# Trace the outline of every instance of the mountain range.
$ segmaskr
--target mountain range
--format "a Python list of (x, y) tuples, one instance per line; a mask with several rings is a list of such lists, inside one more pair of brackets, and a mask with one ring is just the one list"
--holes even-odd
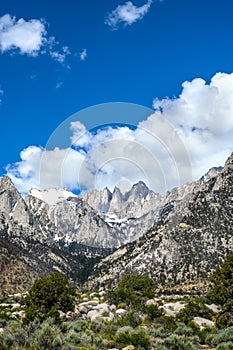
[(123, 194), (117, 186), (112, 193), (107, 187), (101, 191), (95, 190), (85, 193), (82, 198), (64, 189), (31, 190), (24, 199), (7, 176), (0, 179), (0, 287), (2, 294), (6, 293), (25, 290), (36, 277), (57, 270), (80, 283), (89, 278), (86, 283), (95, 286), (116, 283), (122, 275), (128, 272), (141, 272), (149, 275), (160, 284), (173, 284), (190, 282), (207, 278), (228, 252), (233, 251), (232, 220), (233, 215), (232, 186), (233, 154), (231, 154), (223, 168), (213, 168), (199, 180), (181, 186), (169, 191), (163, 196), (152, 191), (142, 181), (132, 186), (130, 191)]

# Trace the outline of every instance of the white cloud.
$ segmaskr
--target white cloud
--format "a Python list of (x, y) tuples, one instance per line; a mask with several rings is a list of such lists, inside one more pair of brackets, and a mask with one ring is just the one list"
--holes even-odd
[(60, 89), (63, 85), (63, 83), (64, 82), (61, 81), (57, 82), (55, 87), (56, 89)]
[(63, 149), (56, 148), (52, 150), (45, 150), (40, 147), (34, 146), (29, 146), (20, 153), (21, 160), (13, 165), (9, 165), (6, 167), (7, 173), (11, 178), (21, 193), (27, 193), (32, 188), (43, 188), (66, 187), (73, 189), (77, 188), (78, 184), (77, 183), (79, 169), (84, 159), (84, 156), (71, 148)]
[(36, 56), (47, 41), (46, 37), (47, 33), (46, 31), (45, 24), (40, 20), (33, 19), (26, 21), (22, 18), (17, 21), (16, 18), (6, 14), (0, 18), (0, 47), (2, 52), (8, 51), (14, 49), (19, 49), (21, 54), (27, 54), (32, 56)]
[(0, 18), (0, 49), (2, 53), (18, 50), (20, 54), (24, 54), (35, 57), (41, 54), (47, 54), (51, 56), (54, 60), (60, 63), (64, 63), (66, 58), (70, 53), (69, 48), (65, 46), (58, 50), (57, 48), (59, 44), (54, 37), (48, 37), (46, 27), (46, 22), (40, 19), (31, 19), (27, 21), (22, 18), (17, 20), (16, 17), (6, 14)]
[(80, 52), (79, 56), (80, 54), (80, 60), (82, 61), (86, 60), (87, 56), (87, 49), (84, 49)]
[(105, 23), (114, 29), (117, 29), (119, 24), (121, 23), (125, 25), (131, 25), (137, 21), (141, 19), (146, 15), (150, 8), (152, 3), (152, 0), (147, 0), (149, 1), (145, 4), (139, 7), (135, 6), (131, 1), (126, 2), (124, 5), (118, 5), (116, 9), (111, 12), (107, 17)]
[(107, 185), (112, 191), (114, 186), (124, 182), (133, 184), (140, 180), (146, 182), (149, 187), (157, 192), (162, 192), (189, 181), (199, 178), (213, 166), (223, 165), (233, 148), (233, 74), (216, 73), (211, 80), (209, 84), (199, 78), (192, 81), (183, 83), (181, 94), (176, 98), (170, 99), (154, 100), (155, 111), (147, 119), (140, 122), (134, 130), (126, 126), (112, 127), (106, 127), (91, 133), (80, 121), (74, 121), (69, 125), (72, 132), (70, 147), (65, 149), (57, 148), (49, 151), (33, 146), (28, 148), (21, 152), (21, 161), (7, 167), (7, 173), (13, 180), (20, 190), (24, 192), (32, 187), (66, 187), (70, 189), (79, 188), (90, 190), (94, 188), (103, 188)]
[(217, 73), (212, 78), (208, 85), (203, 79), (198, 78), (190, 82), (185, 82), (182, 84), (183, 90), (178, 98), (172, 99), (154, 100), (154, 106), (157, 111), (146, 121), (140, 125), (144, 127), (155, 128), (157, 124), (158, 119), (165, 118), (170, 122), (177, 131), (179, 135), (190, 155), (195, 178), (200, 177), (210, 166), (221, 164), (232, 150), (233, 146), (233, 74)]
[(0, 87), (0, 105), (2, 101), (2, 97), (4, 93), (4, 91), (1, 87), (1, 84)]

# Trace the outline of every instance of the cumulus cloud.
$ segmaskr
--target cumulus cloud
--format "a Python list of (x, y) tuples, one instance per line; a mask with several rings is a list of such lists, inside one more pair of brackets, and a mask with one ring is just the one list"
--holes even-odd
[(37, 146), (29, 146), (20, 153), (20, 161), (6, 167), (7, 173), (11, 178), (21, 193), (27, 193), (32, 188), (55, 188), (66, 187), (72, 189), (78, 188), (77, 178), (78, 178), (77, 174), (84, 159), (84, 156), (78, 152), (69, 148), (65, 149), (61, 149), (57, 147), (52, 150), (47, 150)]
[(211, 166), (221, 164), (232, 150), (233, 142), (233, 74), (218, 73), (212, 77), (209, 84), (200, 78), (182, 84), (182, 91), (179, 97), (174, 99), (164, 99), (160, 100), (156, 99), (154, 101), (155, 114), (139, 125), (144, 127), (155, 128), (160, 118), (166, 118), (174, 127), (177, 131), (179, 136), (183, 141), (192, 161), (192, 165), (195, 179), (200, 176)]
[(209, 83), (200, 78), (183, 83), (181, 92), (178, 97), (171, 99), (154, 100), (154, 111), (146, 120), (142, 120), (135, 128), (120, 125), (116, 126), (111, 125), (90, 131), (79, 120), (71, 122), (70, 127), (71, 134), (70, 141), (70, 146), (65, 149), (57, 148), (48, 151), (34, 146), (28, 148), (21, 152), (21, 161), (7, 167), (7, 173), (13, 180), (21, 192), (25, 192), (32, 187), (66, 187), (73, 189), (90, 190), (94, 188), (100, 189), (108, 186), (112, 191), (115, 185), (119, 186), (123, 183), (133, 184), (142, 179), (152, 190), (163, 193), (167, 190), (184, 183), (199, 178), (213, 166), (223, 165), (232, 150), (233, 142), (233, 74), (217, 73)]
[(65, 46), (58, 50), (59, 42), (56, 41), (54, 37), (49, 37), (46, 28), (46, 24), (44, 20), (38, 19), (31, 19), (27, 21), (22, 18), (18, 19), (10, 14), (6, 14), (0, 18), (0, 49), (2, 53), (15, 51), (17, 50), (20, 54), (24, 54), (35, 57), (41, 54), (47, 54), (60, 63), (64, 63), (65, 59), (70, 52), (67, 46)]
[(126, 2), (124, 5), (118, 5), (115, 10), (112, 11), (107, 17), (105, 21), (105, 23), (111, 27), (113, 29), (117, 29), (121, 22), (124, 26), (131, 25), (137, 21), (141, 19), (146, 15), (150, 8), (152, 3), (152, 0), (147, 0), (149, 1), (145, 4), (139, 7), (135, 6), (131, 1)]
[(80, 60), (82, 61), (86, 60), (87, 56), (87, 49), (84, 49), (80, 52), (79, 56), (80, 54)]

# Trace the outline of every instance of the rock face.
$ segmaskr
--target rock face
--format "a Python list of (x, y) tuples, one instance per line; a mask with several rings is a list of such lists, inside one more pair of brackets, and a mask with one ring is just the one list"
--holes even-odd
[(0, 212), (3, 217), (7, 220), (12, 220), (19, 223), (24, 226), (30, 223), (30, 214), (28, 208), (26, 204), (17, 190), (14, 186), (10, 178), (8, 177), (2, 177), (4, 178), (0, 178)]
[(62, 235), (49, 218), (46, 208), (45, 203), (40, 207), (40, 211), (34, 215), (34, 213), (21, 196), (16, 189), (9, 178), (5, 177), (0, 179), (0, 276), (0, 296), (8, 293), (25, 291), (31, 285), (33, 280), (42, 275), (48, 274), (54, 271), (59, 271), (72, 278), (77, 278), (79, 281), (85, 278), (90, 268), (98, 259), (89, 257), (100, 253), (93, 251), (88, 247), (76, 245), (75, 253), (71, 254), (57, 244), (56, 237)]
[(177, 201), (177, 192), (185, 193), (187, 188), (173, 190), (170, 195), (170, 199), (175, 198), (161, 209), (160, 217), (155, 227), (137, 241), (127, 245), (102, 260), (96, 267), (93, 275), (89, 281), (89, 285), (103, 285), (116, 283), (125, 273), (136, 272), (147, 274), (160, 284), (173, 285), (206, 279), (223, 260), (226, 254), (233, 251), (233, 233), (232, 228), (233, 206), (233, 153), (227, 161), (223, 169), (211, 176), (204, 182), (200, 181), (191, 185), (192, 192), (188, 195), (184, 193), (182, 200)]
[(7, 278), (13, 261), (20, 271), (20, 280), (24, 285), (26, 275), (33, 277), (56, 270), (63, 272), (73, 278), (84, 279), (90, 273), (90, 269), (96, 260), (109, 254), (116, 249), (114, 253), (104, 258), (96, 268), (95, 273), (98, 277), (92, 278), (92, 284), (116, 282), (124, 273), (133, 271), (147, 273), (160, 283), (178, 283), (206, 277), (232, 248), (232, 155), (223, 169), (212, 168), (201, 180), (173, 189), (162, 196), (153, 192), (142, 182), (134, 185), (130, 191), (123, 195), (117, 187), (112, 193), (106, 188), (102, 191), (92, 191), (81, 198), (64, 189), (51, 189), (44, 191), (33, 190), (23, 199), (8, 177), (0, 178), (0, 246), (1, 286), (5, 285), (3, 275)]
[(123, 195), (116, 186), (112, 194), (106, 187), (103, 191), (94, 190), (89, 193), (85, 193), (83, 198), (74, 195), (69, 197), (69, 192), (61, 190), (31, 191), (25, 199), (28, 207), (33, 216), (39, 220), (41, 228), (50, 227), (54, 227), (53, 231), (58, 231), (55, 237), (56, 241), (64, 245), (68, 248), (75, 244), (83, 244), (92, 247), (113, 249), (135, 240), (142, 236), (160, 220), (162, 216), (174, 207), (175, 203), (188, 196), (195, 184), (186, 185), (178, 189), (174, 189), (163, 197), (149, 190), (142, 181), (132, 187), (131, 191)]

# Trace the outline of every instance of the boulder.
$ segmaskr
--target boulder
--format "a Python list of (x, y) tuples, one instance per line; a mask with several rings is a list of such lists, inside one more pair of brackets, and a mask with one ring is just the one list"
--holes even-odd
[(171, 316), (175, 317), (178, 313), (178, 312), (184, 308), (186, 304), (182, 302), (178, 301), (176, 302), (172, 303), (167, 303), (161, 306), (160, 308), (164, 309), (166, 317), (167, 316)]
[(89, 311), (88, 310), (85, 306), (81, 305), (81, 307), (79, 304), (78, 309), (78, 310), (81, 314), (85, 314)]
[(206, 328), (213, 328), (215, 327), (215, 323), (212, 321), (204, 318), (198, 317), (194, 317), (194, 321), (198, 326), (200, 329), (201, 330), (202, 330)]
[(222, 309), (218, 306), (214, 304), (209, 305), (207, 304), (204, 305), (215, 313), (219, 313), (221, 310)]
[(119, 309), (118, 308), (115, 312), (118, 316), (123, 317), (127, 312), (128, 311), (122, 308)]
[(97, 310), (92, 310), (87, 313), (87, 318), (91, 320), (92, 321), (94, 321), (101, 316), (101, 313)]
[(156, 305), (157, 303), (157, 301), (153, 299), (148, 299), (150, 300), (147, 300), (145, 304), (148, 305)]

